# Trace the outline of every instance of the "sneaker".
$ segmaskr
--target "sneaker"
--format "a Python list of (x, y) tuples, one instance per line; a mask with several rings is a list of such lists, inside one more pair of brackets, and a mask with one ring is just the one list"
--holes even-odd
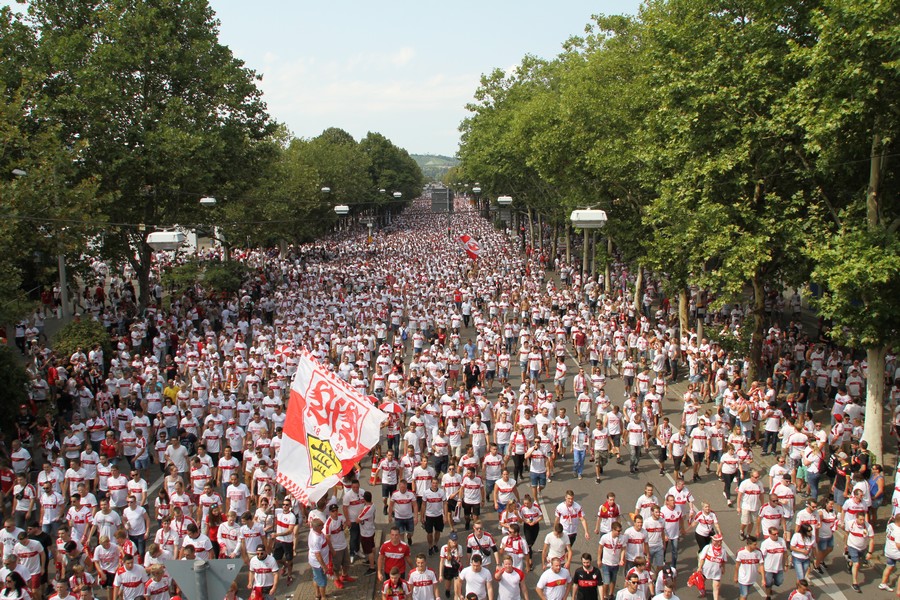
[(369, 567), (364, 574), (365, 576), (369, 576), (373, 575), (377, 573), (377, 570), (373, 568)]
[(596, 478), (596, 483), (601, 483), (601, 478), (599, 477)]
[(728, 501), (727, 499), (727, 506), (729, 507), (733, 507), (733, 501), (729, 499)]
[(429, 547), (428, 550), (428, 555), (431, 556), (433, 555), (433, 547)]
[(387, 515), (388, 513), (388, 508), (389, 507), (385, 506), (383, 508), (383, 515)]
[(847, 569), (848, 573), (852, 573), (852, 562), (848, 560), (847, 563)]
[(878, 587), (878, 589), (886, 591), (893, 591), (893, 589), (889, 585), (884, 583), (880, 583)]
[(335, 578), (334, 582), (337, 589), (344, 589), (344, 585), (343, 581), (339, 578)]
[(858, 593), (862, 593), (861, 590), (860, 586), (857, 584), (853, 584), (852, 583), (851, 588)]
[(823, 575), (825, 574), (825, 571), (822, 565), (818, 565), (814, 567), (814, 569), (818, 574)]
[(356, 578), (353, 577), (348, 575), (345, 575), (341, 577), (342, 581), (346, 583), (352, 583), (356, 581)]

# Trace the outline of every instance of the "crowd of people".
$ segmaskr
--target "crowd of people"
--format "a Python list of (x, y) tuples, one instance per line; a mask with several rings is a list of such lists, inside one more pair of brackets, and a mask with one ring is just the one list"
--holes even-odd
[[(685, 594), (689, 573), (718, 600), (728, 570), (744, 599), (760, 584), (768, 598), (776, 594), (793, 566), (791, 600), (812, 599), (811, 582), (825, 574), (836, 536), (841, 539), (857, 592), (862, 581), (860, 566), (872, 560), (880, 506), (888, 503), (884, 469), (861, 441), (867, 364), (802, 332), (798, 300), (772, 295), (772, 315), (790, 306), (795, 319), (783, 328), (774, 320), (763, 345), (769, 378), (748, 382), (748, 362), (690, 330), (679, 330), (675, 308), (650, 283), (638, 309), (632, 301), (635, 275), (617, 262), (607, 282), (602, 275), (584, 277), (560, 257), (550, 261), (538, 240), (521, 251), (518, 238), (464, 211), (456, 224), (479, 241), (481, 257), (467, 257), (421, 200), (371, 240), (349, 232), (287, 253), (246, 250), (235, 254), (254, 274), (235, 295), (210, 294), (200, 286), (168, 297), (157, 280), (149, 307), (137, 314), (132, 281), (97, 264), (98, 282), (82, 295), (82, 318), (98, 319), (115, 338), (111, 357), (99, 346), (60, 357), (44, 344), (36, 323), (23, 323), (22, 349), (29, 357), (32, 404), (19, 407), (18, 430), (0, 474), (5, 521), (0, 534), (5, 599), (90, 598), (106, 589), (111, 600), (168, 600), (178, 589), (165, 569), (165, 559), (242, 558), (248, 569), (229, 594), (263, 597), (291, 588), (296, 555), (306, 555), (318, 599), (330, 589), (358, 585), (349, 567), (363, 560), (385, 600), (515, 600), (529, 597), (528, 572), (539, 574), (533, 590), (541, 600), (648, 600)], [(373, 455), (313, 507), (296, 503), (274, 479), (290, 387), (301, 347), (358, 391), (398, 410), (391, 412)], [(652, 485), (634, 503), (611, 492), (590, 517), (564, 482), (593, 476), (600, 489), (615, 480), (609, 463), (626, 463), (631, 473), (668, 472), (676, 483), (660, 498)], [(714, 332), (739, 332), (745, 313), (738, 304), (710, 310), (711, 297), (694, 290), (690, 317)], [(724, 499), (740, 513), (740, 531), (724, 531), (706, 499), (695, 500), (687, 485), (714, 476), (721, 480)], [(900, 519), (886, 525), (885, 568), (879, 589), (890, 590)], [(598, 543), (596, 556), (571, 550), (579, 532)], [(378, 512), (390, 522), (387, 540), (376, 544)], [(900, 385), (889, 390), (895, 423), (900, 423)], [(760, 472), (757, 451), (778, 457), (767, 473)], [(621, 380), (624, 395), (613, 398), (606, 388), (610, 379)], [(733, 558), (725, 551), (724, 536), (743, 545)], [(897, 364), (891, 353), (885, 367), (892, 385)], [(688, 553), (681, 544), (691, 531), (698, 547)], [(558, 507), (545, 500), (555, 479)], [(425, 542), (413, 539), (419, 525), (425, 530)]]

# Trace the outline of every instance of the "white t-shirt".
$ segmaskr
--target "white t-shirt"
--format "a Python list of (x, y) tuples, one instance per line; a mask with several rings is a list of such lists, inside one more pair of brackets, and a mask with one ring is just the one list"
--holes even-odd
[(476, 572), (471, 565), (463, 569), (459, 574), (459, 579), (464, 585), (464, 594), (475, 593), (479, 600), (487, 600), (487, 587), (492, 583), (492, 575), (489, 570), (483, 566)]

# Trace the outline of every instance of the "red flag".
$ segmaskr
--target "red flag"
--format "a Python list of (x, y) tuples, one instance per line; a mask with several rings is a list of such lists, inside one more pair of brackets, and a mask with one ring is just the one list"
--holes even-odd
[(472, 237), (467, 234), (461, 234), (458, 239), (460, 243), (466, 252), (469, 258), (476, 260), (479, 258), (481, 248), (477, 242)]
[(368, 400), (345, 382), (318, 364), (304, 349), (300, 354), (297, 371), (293, 379), (278, 463), (277, 481), (302, 503), (314, 503), (320, 498), (357, 464), (379, 441), (381, 423), (387, 416)]

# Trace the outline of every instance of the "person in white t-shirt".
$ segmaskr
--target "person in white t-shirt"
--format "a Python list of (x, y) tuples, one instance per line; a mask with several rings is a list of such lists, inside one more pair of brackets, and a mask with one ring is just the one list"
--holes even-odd
[(758, 547), (756, 536), (746, 536), (746, 544), (737, 554), (735, 558), (736, 566), (734, 573), (734, 583), (739, 584), (739, 595), (742, 600), (747, 599), (753, 586), (761, 579), (765, 577), (765, 573), (763, 563), (763, 557)]
[(550, 567), (542, 573), (536, 586), (539, 597), (543, 600), (564, 600), (570, 593), (572, 585), (571, 577), (567, 569), (562, 567), (562, 560), (558, 558), (554, 558), (551, 562)]

